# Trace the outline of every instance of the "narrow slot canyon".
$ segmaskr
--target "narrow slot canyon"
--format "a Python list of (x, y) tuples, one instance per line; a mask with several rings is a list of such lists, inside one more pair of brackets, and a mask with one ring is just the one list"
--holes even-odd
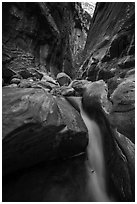
[(2, 2), (2, 202), (135, 202), (135, 197), (135, 2), (90, 2)]

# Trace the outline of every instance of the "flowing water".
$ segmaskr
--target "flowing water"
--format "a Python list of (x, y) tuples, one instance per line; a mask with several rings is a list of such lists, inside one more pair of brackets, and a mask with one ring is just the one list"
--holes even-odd
[[(89, 143), (87, 149), (87, 154), (88, 158), (87, 165), (87, 171), (88, 171), (92, 172), (89, 174), (88, 172), (88, 177), (89, 177), (87, 185), (88, 191), (92, 191), (91, 192), (92, 199), (96, 202), (100, 202), (99, 201), (105, 202), (110, 201), (108, 195), (107, 196), (106, 183), (106, 177), (105, 162), (103, 150), (102, 137), (99, 126), (98, 125), (95, 121), (90, 118), (89, 117), (81, 107), (81, 115), (87, 127), (88, 131), (89, 139)], [(94, 190), (94, 191), (92, 190), (93, 188)]]
[(89, 143), (87, 147), (87, 156), (85, 154), (74, 157), (64, 161), (52, 161), (48, 163), (43, 162), (43, 164), (32, 167), (16, 174), (10, 176), (3, 179), (3, 201), (12, 202), (18, 201), (19, 202), (35, 202), (39, 201), (46, 202), (105, 202), (110, 201), (109, 197), (107, 193), (106, 175), (105, 162), (103, 150), (102, 137), (100, 129), (98, 125), (95, 121), (88, 117), (81, 107), (81, 115), (87, 127), (89, 136)]

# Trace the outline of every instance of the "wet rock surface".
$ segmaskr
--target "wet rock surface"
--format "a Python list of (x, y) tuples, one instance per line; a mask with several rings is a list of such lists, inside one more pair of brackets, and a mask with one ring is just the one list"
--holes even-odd
[[(132, 128), (135, 127), (133, 124), (129, 123), (129, 120), (134, 119), (133, 114), (132, 116), (127, 114), (123, 116), (123, 121), (120, 116), (114, 117), (115, 121), (111, 119), (111, 112), (113, 108), (113, 104), (107, 99), (107, 92), (106, 85), (102, 80), (97, 82), (93, 82), (89, 87), (87, 85), (87, 90), (83, 93), (83, 97), (82, 101), (83, 103), (83, 107), (86, 112), (92, 120), (94, 119), (98, 124), (100, 128), (104, 139), (103, 143), (104, 147), (104, 152), (106, 160), (106, 165), (108, 170), (108, 174), (112, 180), (109, 182), (114, 184), (113, 189), (116, 189), (118, 195), (120, 200), (130, 201), (134, 201), (134, 196), (135, 182), (134, 178), (135, 172), (135, 151), (134, 138), (134, 134)], [(127, 87), (125, 84), (123, 85), (127, 93), (128, 88), (131, 82), (128, 81)], [(131, 139), (126, 138), (127, 125), (129, 124), (128, 129), (130, 133), (128, 137)], [(122, 132), (120, 126), (125, 134), (125, 135), (121, 135), (118, 131)], [(124, 99), (123, 93), (114, 97), (123, 97)], [(128, 107), (124, 107), (125, 111), (128, 111)], [(128, 100), (127, 96), (125, 96), (125, 100), (129, 101)], [(126, 124), (126, 126), (122, 123), (124, 120)], [(120, 109), (122, 113), (122, 106)], [(131, 159), (129, 162), (129, 157)], [(131, 98), (132, 102), (132, 97), (128, 97)], [(134, 98), (133, 103), (134, 105)], [(131, 137), (132, 134), (132, 139)]]
[(72, 81), (72, 83), (70, 85), (70, 87), (74, 88), (75, 91), (81, 95), (82, 95), (88, 84), (91, 84), (91, 82), (87, 80), (76, 80)]
[(83, 121), (80, 116), (80, 115), (64, 98), (60, 97), (56, 97), (49, 94), (49, 93), (39, 89), (18, 89), (4, 88), (3, 91), (3, 174), (7, 174), (19, 169), (37, 164), (38, 162), (56, 159), (59, 158), (67, 158), (75, 155), (84, 151), (87, 145), (88, 140), (87, 135), (87, 131)]
[(70, 84), (71, 80), (71, 79), (67, 74), (63, 73), (59, 73), (57, 76), (57, 80), (60, 85), (61, 86), (65, 85), (68, 86)]
[(113, 103), (110, 115), (111, 120), (113, 120), (110, 122), (117, 126), (118, 131), (126, 136), (133, 142), (135, 142), (135, 80), (134, 76), (132, 76), (123, 81), (116, 89), (111, 96), (112, 103)]
[[(104, 111), (108, 112), (110, 108), (111, 104), (108, 99), (107, 97), (108, 93), (108, 89), (107, 85), (103, 80), (99, 80), (99, 81), (94, 82), (87, 85), (83, 93), (83, 105), (89, 114), (90, 114), (90, 108), (92, 112), (92, 107), (96, 107), (96, 109), (100, 109), (101, 107)], [(92, 116), (92, 113), (91, 114)]]
[(20, 79), (16, 78), (14, 78), (10, 81), (11, 84), (15, 84), (13, 83), (18, 84), (20, 83)]
[(87, 130), (87, 125), (82, 118), (82, 110), (96, 123), (101, 133), (103, 150), (105, 161), (107, 188), (107, 192), (111, 201), (133, 202), (135, 199), (135, 6), (134, 2), (101, 2), (97, 3), (93, 17), (84, 11), (81, 2), (3, 2), (3, 6), (2, 67), (2, 97), (3, 101), (2, 108), (2, 134), (3, 138), (2, 142), (3, 172), (3, 201), (16, 202), (37, 202), (92, 202), (97, 200), (94, 197), (96, 186), (92, 179), (95, 172), (89, 166), (89, 158), (94, 155), (88, 155), (89, 136)]
[(90, 173), (89, 170), (87, 174), (85, 163), (85, 155), (83, 156), (75, 157), (75, 158), (61, 162), (57, 161), (51, 162), (47, 164), (42, 164), (38, 166), (31, 168), (26, 171), (19, 172), (18, 174), (15, 174), (11, 177), (4, 178), (3, 182), (7, 183), (5, 184), (3, 190), (3, 201), (8, 201), (17, 202), (21, 200), (24, 202), (75, 202), (80, 201), (78, 202), (92, 201), (90, 191), (88, 191), (87, 180)]

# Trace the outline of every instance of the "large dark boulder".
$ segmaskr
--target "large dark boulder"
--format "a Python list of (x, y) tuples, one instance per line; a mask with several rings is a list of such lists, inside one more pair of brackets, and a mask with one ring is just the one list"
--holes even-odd
[(87, 130), (85, 125), (78, 112), (62, 97), (57, 97), (53, 96), (47, 92), (40, 89), (36, 89), (30, 88), (31, 89), (9, 88), (3, 88), (3, 116), (2, 133), (3, 139), (2, 143), (3, 159), (3, 175), (10, 173), (16, 170), (28, 167), (38, 163), (44, 161), (62, 158), (68, 158), (85, 151), (88, 141), (87, 134)]

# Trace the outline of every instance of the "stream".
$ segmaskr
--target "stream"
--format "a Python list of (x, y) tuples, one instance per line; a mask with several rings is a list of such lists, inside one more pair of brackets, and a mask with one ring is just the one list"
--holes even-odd
[[(87, 154), (88, 158), (87, 165), (87, 171), (90, 171), (90, 175), (88, 172), (88, 177), (89, 177), (87, 185), (89, 190), (91, 193), (92, 198), (95, 202), (99, 202), (100, 201), (105, 202), (110, 201), (108, 195), (107, 196), (106, 183), (106, 175), (104, 154), (103, 150), (102, 137), (99, 126), (98, 125), (95, 121), (89, 118), (89, 117), (81, 107), (81, 115), (85, 123), (88, 130), (89, 139), (89, 143), (87, 149)], [(94, 189), (93, 191), (91, 190)]]
[(70, 101), (74, 107), (74, 102), (77, 110), (79, 109), (80, 113), (87, 128), (89, 137), (89, 141), (86, 153), (81, 153), (70, 158), (66, 160), (44, 162), (33, 167), (16, 172), (10, 175), (3, 178), (3, 200), (15, 202), (19, 201), (26, 202), (26, 201), (33, 202), (39, 201), (46, 202), (105, 202), (112, 201), (109, 196), (107, 192), (108, 187), (107, 184), (107, 179), (105, 165), (105, 161), (103, 149), (103, 145), (102, 136), (99, 125), (94, 120), (90, 118), (83, 109), (81, 105), (81, 99), (77, 98), (77, 102), (76, 100)]

